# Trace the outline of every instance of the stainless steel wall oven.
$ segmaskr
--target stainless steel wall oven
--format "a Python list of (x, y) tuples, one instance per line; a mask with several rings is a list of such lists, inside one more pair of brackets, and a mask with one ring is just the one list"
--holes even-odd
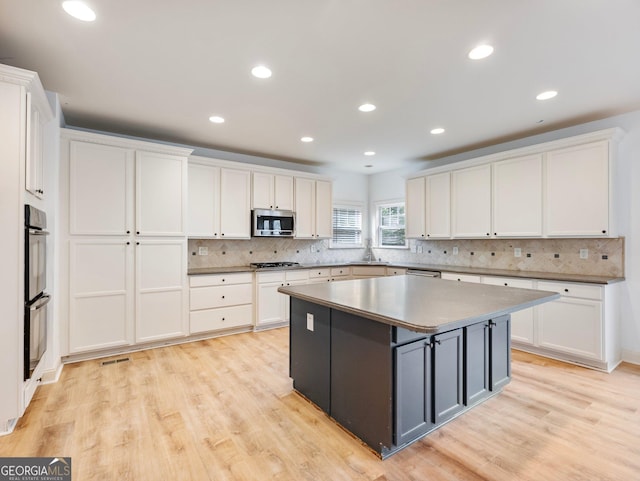
[(47, 326), (47, 304), (52, 300), (46, 292), (46, 239), (49, 234), (46, 230), (46, 213), (29, 205), (25, 205), (25, 277), (24, 340), (24, 380), (29, 379), (46, 350)]

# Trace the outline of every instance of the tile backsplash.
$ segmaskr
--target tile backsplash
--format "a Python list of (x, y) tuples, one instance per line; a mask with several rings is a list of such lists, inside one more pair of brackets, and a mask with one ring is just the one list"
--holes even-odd
[[(392, 262), (404, 262), (469, 267), (480, 267), (500, 269), (551, 272), (591, 275), (624, 276), (624, 238), (598, 238), (594, 239), (508, 239), (446, 240), (436, 241), (410, 240), (409, 249), (373, 249), (374, 258)], [(189, 268), (243, 266), (255, 262), (288, 261), (309, 264), (327, 262), (348, 262), (364, 260), (366, 249), (329, 249), (329, 240), (301, 240), (281, 238), (276, 239), (253, 238), (249, 240), (219, 240), (189, 239)], [(588, 250), (586, 260), (580, 257), (581, 248)], [(522, 257), (515, 257), (514, 249), (520, 249)], [(200, 255), (200, 248), (205, 248), (206, 252)]]

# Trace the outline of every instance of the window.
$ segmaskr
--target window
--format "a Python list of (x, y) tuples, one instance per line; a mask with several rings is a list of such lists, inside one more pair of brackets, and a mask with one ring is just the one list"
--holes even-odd
[(334, 206), (333, 211), (333, 234), (331, 246), (335, 248), (354, 247), (362, 247), (362, 208), (358, 206)]
[(405, 207), (403, 201), (398, 203), (378, 204), (377, 209), (377, 235), (378, 247), (406, 247), (405, 230)]

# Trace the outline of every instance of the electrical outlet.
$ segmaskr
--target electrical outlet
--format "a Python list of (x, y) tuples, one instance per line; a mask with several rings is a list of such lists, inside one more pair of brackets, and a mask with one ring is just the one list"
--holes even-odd
[(522, 253), (521, 248), (514, 248), (514, 257), (521, 257), (522, 255)]
[(314, 315), (310, 313), (307, 313), (307, 330), (312, 331), (314, 331)]
[(200, 246), (198, 249), (198, 255), (203, 256), (207, 256), (208, 254), (208, 247), (206, 246)]
[(588, 257), (588, 249), (580, 249), (579, 253), (580, 259), (587, 259)]
[(454, 246), (453, 249), (453, 255), (458, 255), (459, 250), (457, 246)]
[(414, 244), (412, 244), (411, 247), (411, 252), (413, 253), (417, 253), (417, 246)]
[(417, 252), (419, 253), (423, 253), (423, 247), (422, 245), (418, 245), (417, 248)]
[(311, 245), (310, 247), (310, 251), (311, 253), (315, 253), (316, 251), (315, 245)]

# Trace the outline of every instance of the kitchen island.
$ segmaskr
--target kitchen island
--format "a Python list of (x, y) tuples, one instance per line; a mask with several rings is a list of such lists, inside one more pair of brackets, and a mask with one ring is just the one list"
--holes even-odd
[(290, 372), (295, 390), (314, 403), (383, 458), (391, 455), (500, 391), (510, 381), (510, 313), (558, 298), (558, 293), (459, 282), (412, 276), (396, 276), (281, 288), (277, 291), (291, 296), (290, 337)]

